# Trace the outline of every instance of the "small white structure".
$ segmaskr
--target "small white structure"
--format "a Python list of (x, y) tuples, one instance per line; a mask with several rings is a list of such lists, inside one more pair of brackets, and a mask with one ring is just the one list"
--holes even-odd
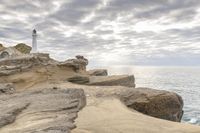
[(32, 48), (31, 53), (37, 53), (37, 31), (34, 29), (32, 33)]

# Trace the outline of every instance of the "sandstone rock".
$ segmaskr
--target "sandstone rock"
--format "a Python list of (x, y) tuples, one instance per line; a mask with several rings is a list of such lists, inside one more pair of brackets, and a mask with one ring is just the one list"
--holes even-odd
[(86, 72), (86, 67), (88, 64), (88, 60), (83, 57), (84, 56), (76, 56), (76, 59), (70, 59), (63, 62), (60, 62), (58, 65), (58, 66), (63, 67), (71, 67), (75, 70), (73, 71), (80, 72)]
[(0, 60), (0, 66), (11, 66), (26, 65), (32, 64), (35, 65), (47, 65), (53, 60), (49, 58), (49, 54), (48, 54), (36, 53), (38, 54), (34, 54), (24, 55), (18, 56), (7, 59)]
[(29, 54), (32, 48), (29, 46), (23, 43), (20, 43), (15, 46), (13, 47), (15, 48), (22, 53), (27, 54)]
[(107, 76), (108, 74), (107, 70), (105, 69), (93, 69), (95, 70), (90, 70), (88, 71), (90, 76)]
[(58, 89), (46, 89), (34, 91), (24, 92), (14, 94), (10, 95), (2, 95), (0, 98), (0, 132), (3, 133), (42, 133), (69, 133), (71, 129), (75, 128), (74, 120), (77, 116), (78, 111), (84, 107), (86, 103), (86, 99), (83, 90), (79, 89), (62, 89), (56, 88)]
[(135, 87), (135, 79), (133, 75), (129, 76), (130, 75), (120, 75), (116, 76), (91, 76), (90, 79), (89, 85), (107, 86), (124, 86), (131, 87)]
[(121, 101), (124, 102), (127, 107), (131, 108), (147, 115), (148, 115), (159, 118), (172, 121), (180, 122), (183, 114), (183, 102), (182, 98), (178, 95), (174, 93), (165, 91), (157, 90), (146, 88), (138, 88), (131, 90), (131, 89), (124, 91), (119, 94)]
[(36, 54), (32, 54), (28, 55), (18, 56), (10, 58), (8, 58), (0, 60), (0, 76), (6, 76), (17, 73), (21, 72), (25, 70), (27, 70), (34, 66), (44, 66), (44, 67), (48, 65), (52, 64), (56, 65), (57, 63), (57, 62), (51, 59), (50, 59), (48, 54), (42, 54), (38, 53)]
[(0, 94), (9, 94), (14, 93), (15, 90), (13, 84), (11, 83), (3, 83), (5, 84), (0, 84)]
[[(175, 93), (167, 91), (162, 90), (158, 90), (147, 88), (134, 88), (119, 86), (87, 86), (89, 87), (84, 86), (84, 88), (85, 94), (90, 96), (90, 98), (117, 98), (129, 108), (133, 110), (135, 113), (135, 110), (144, 114), (154, 117), (167, 120), (179, 122), (180, 121), (183, 114), (183, 101), (181, 97)], [(78, 87), (81, 88), (81, 86)]]
[(84, 84), (89, 83), (89, 77), (86, 76), (76, 75), (75, 76), (68, 78), (67, 81), (78, 84)]
[(84, 56), (78, 55), (75, 57), (78, 59), (85, 59)]

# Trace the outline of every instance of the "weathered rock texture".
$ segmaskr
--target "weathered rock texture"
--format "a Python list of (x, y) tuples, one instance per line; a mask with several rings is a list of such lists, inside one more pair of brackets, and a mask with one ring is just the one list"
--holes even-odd
[(1, 95), (0, 100), (0, 132), (3, 133), (69, 133), (71, 129), (75, 128), (74, 120), (77, 116), (78, 111), (84, 107), (86, 103), (86, 99), (83, 90), (79, 89), (61, 89), (54, 87), (54, 89), (43, 89), (36, 91), (18, 93), (11, 95)]
[(129, 76), (130, 75), (119, 75), (115, 76), (92, 76), (90, 77), (90, 81), (89, 85), (93, 85), (106, 86), (124, 86), (131, 87), (135, 87), (135, 79), (133, 75)]
[(67, 81), (78, 84), (85, 84), (89, 83), (89, 77), (88, 76), (76, 75), (75, 76), (68, 78)]
[(163, 91), (146, 88), (136, 88), (136, 89), (124, 91), (123, 92), (119, 94), (121, 101), (124, 102), (127, 107), (131, 108), (147, 115), (148, 115), (159, 118), (172, 121), (180, 122), (183, 114), (183, 102), (182, 98), (178, 95), (174, 93), (166, 91)]
[(74, 61), (60, 62), (56, 61), (50, 58), (48, 54), (36, 53), (38, 54), (32, 54), (3, 59), (0, 60), (0, 83), (12, 83), (15, 85), (16, 89), (24, 89), (24, 90), (30, 87), (39, 83), (47, 82), (51, 82), (56, 83), (64, 81), (66, 82), (68, 78), (78, 74), (79, 73), (83, 74), (87, 72), (82, 68), (87, 66), (83, 65), (83, 62), (88, 63), (83, 59), (71, 59)]
[(58, 65), (58, 66), (63, 67), (71, 67), (75, 70), (73, 71), (80, 72), (86, 72), (86, 67), (88, 64), (88, 60), (86, 59), (82, 56), (78, 55), (77, 57), (76, 55), (76, 59), (70, 59), (63, 62), (60, 62)]
[(12, 83), (2, 83), (4, 84), (0, 84), (0, 94), (11, 94), (15, 92), (15, 89)]
[[(149, 88), (134, 88), (119, 86), (85, 86), (77, 85), (73, 87), (75, 87), (84, 89), (86, 95), (91, 97), (100, 98), (117, 98), (121, 100), (128, 108), (132, 109), (147, 115), (162, 119), (179, 122), (181, 120), (183, 113), (183, 101), (181, 97), (175, 93), (167, 91), (161, 90), (157, 90)], [(67, 86), (69, 85), (64, 85), (61, 87)]]
[(96, 69), (92, 70), (89, 70), (88, 72), (90, 76), (107, 76), (108, 74), (107, 70), (105, 69)]
[(34, 54), (36, 55), (31, 55), (25, 56), (27, 55), (14, 57), (12, 58), (4, 59), (0, 60), (0, 76), (5, 76), (17, 73), (22, 72), (28, 69), (29, 69), (34, 66), (46, 66), (54, 63), (55, 62), (51, 59), (50, 59), (48, 54)]
[(116, 87), (108, 87), (104, 88), (99, 88), (94, 91), (96, 92), (89, 90), (91, 89), (86, 90), (85, 88), (86, 95), (87, 93), (90, 95), (94, 95), (97, 97), (113, 97), (111, 96), (117, 97), (129, 108), (136, 110), (144, 114), (163, 119), (173, 121), (180, 122), (183, 114), (183, 102), (182, 98), (178, 95), (172, 92), (165, 91), (152, 89), (148, 88), (136, 88)]

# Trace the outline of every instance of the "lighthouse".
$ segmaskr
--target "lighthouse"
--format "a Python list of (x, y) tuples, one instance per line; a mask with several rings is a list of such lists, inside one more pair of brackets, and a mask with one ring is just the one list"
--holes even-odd
[(32, 33), (32, 49), (31, 53), (36, 53), (37, 51), (37, 31), (34, 29)]

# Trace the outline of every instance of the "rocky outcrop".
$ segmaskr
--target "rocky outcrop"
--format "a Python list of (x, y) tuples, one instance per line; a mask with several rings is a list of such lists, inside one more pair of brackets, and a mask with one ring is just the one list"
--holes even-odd
[(0, 62), (0, 76), (5, 76), (17, 73), (22, 72), (36, 66), (46, 67), (47, 66), (56, 66), (60, 69), (72, 68), (73, 70), (74, 71), (78, 73), (86, 73), (86, 65), (88, 64), (88, 60), (81, 56), (77, 56), (76, 59), (70, 59), (66, 61), (62, 62), (59, 62), (54, 60), (49, 57), (49, 54), (40, 53), (36, 53), (34, 54), (30, 54), (18, 56), (10, 58), (1, 59)]
[[(141, 88), (143, 87), (138, 88), (134, 88), (119, 86), (88, 86), (90, 87), (83, 86), (84, 90), (86, 94), (87, 95), (91, 97), (100, 98), (115, 98), (120, 99), (121, 102), (129, 108), (150, 116), (162, 119), (173, 121), (180, 122), (183, 114), (183, 101), (181, 97), (175, 93), (167, 91), (161, 90), (157, 90), (149, 88)], [(81, 88), (81, 86), (78, 87)]]
[(50, 64), (50, 62), (54, 60), (50, 59), (49, 54), (37, 53), (37, 54), (21, 55), (22, 56), (13, 57), (8, 59), (4, 59), (0, 60), (0, 66), (11, 66), (26, 65), (31, 65), (29, 64), (38, 65), (46, 65)]
[(60, 62), (58, 65), (58, 66), (63, 67), (71, 67), (75, 70), (73, 71), (80, 72), (86, 72), (86, 67), (88, 64), (88, 60), (86, 59), (82, 56), (78, 55), (77, 57), (76, 55), (76, 59), (70, 59), (63, 62)]
[(22, 53), (25, 54), (29, 54), (32, 48), (29, 46), (23, 43), (20, 43), (15, 46), (13, 47)]
[(54, 88), (35, 90), (36, 91), (23, 92), (10, 95), (1, 95), (0, 100), (0, 132), (3, 133), (61, 133), (70, 133), (71, 129), (75, 128), (74, 121), (80, 109), (82, 109), (86, 104), (86, 99), (83, 90), (79, 89), (61, 89), (56, 87), (52, 87)]
[(129, 76), (130, 75), (119, 75), (115, 76), (91, 76), (90, 79), (89, 85), (107, 86), (122, 86), (131, 87), (135, 87), (135, 79), (133, 75)]
[(178, 95), (172, 92), (157, 90), (152, 89), (148, 88), (138, 88), (134, 89), (127, 89), (126, 91), (122, 91), (119, 95), (122, 102), (128, 107), (138, 111), (147, 115), (163, 119), (173, 121), (180, 122), (183, 114), (183, 102), (182, 98)]
[[(87, 105), (79, 114), (78, 118), (76, 120), (77, 129), (72, 130), (72, 133), (199, 133), (200, 131), (200, 126), (198, 126), (176, 122), (172, 122), (164, 120), (153, 118), (155, 117), (150, 117), (127, 108), (116, 98), (96, 98), (88, 97), (87, 102), (88, 100)], [(97, 88), (100, 89), (102, 88)]]
[(14, 58), (9, 58), (0, 60), (0, 76), (6, 76), (17, 73), (22, 72), (29, 69), (34, 66), (44, 66), (44, 67), (48, 65), (55, 64), (57, 62), (51, 59), (50, 59), (48, 54), (39, 54), (39, 53), (37, 54), (28, 55), (13, 57)]
[(68, 78), (67, 81), (78, 84), (85, 84), (89, 83), (89, 77), (80, 75), (75, 75), (75, 76)]
[(108, 74), (107, 70), (105, 69), (96, 69), (92, 70), (89, 70), (88, 72), (90, 76), (107, 76)]

